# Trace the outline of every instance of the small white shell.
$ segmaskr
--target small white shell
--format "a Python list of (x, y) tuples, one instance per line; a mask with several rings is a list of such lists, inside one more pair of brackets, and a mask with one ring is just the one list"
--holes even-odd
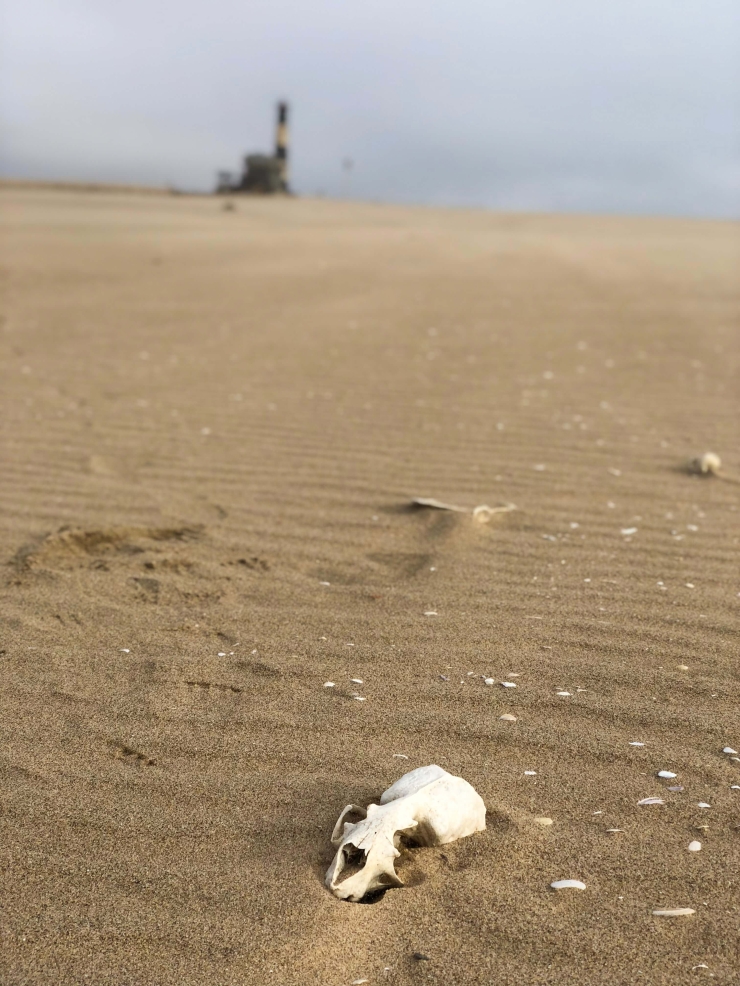
[(628, 745), (635, 747), (644, 747), (645, 743), (644, 742), (636, 741), (630, 741)]
[(637, 802), (638, 806), (653, 805), (662, 805), (665, 803), (663, 799), (658, 797), (647, 797)]
[(676, 908), (672, 909), (656, 909), (651, 912), (653, 916), (666, 917), (674, 917), (689, 916), (694, 914), (695, 910), (691, 908)]
[(630, 527), (621, 529), (621, 534), (626, 536), (630, 536), (637, 533), (638, 529), (635, 527)]
[(548, 827), (553, 825), (553, 819), (545, 816), (535, 817), (534, 819), (535, 823), (543, 827)]
[(573, 879), (566, 879), (560, 880), (551, 883), (550, 887), (555, 890), (568, 889), (586, 890), (586, 886), (583, 882)]
[(692, 852), (699, 852), (702, 848), (702, 843), (697, 840), (693, 840), (688, 846), (688, 850)]
[(711, 805), (707, 803), (703, 802), (700, 802), (696, 805), (700, 808), (704, 809), (711, 808)]
[(360, 685), (365, 683), (362, 679), (351, 678), (353, 679), (350, 679), (351, 683), (358, 684)]
[(532, 770), (527, 770), (523, 773), (527, 776), (536, 776), (537, 772)]
[(507, 713), (500, 716), (499, 719), (500, 721), (513, 722), (517, 722), (517, 717)]
[(729, 755), (736, 755), (737, 753), (738, 752), (729, 746), (724, 748), (722, 752)]
[(560, 697), (571, 697), (571, 693), (567, 691), (559, 691), (555, 694)]
[(502, 681), (501, 684), (504, 688), (510, 688), (512, 689), (517, 687), (517, 686), (514, 682), (506, 681)]
[(323, 686), (325, 688), (331, 688), (335, 687), (335, 683), (331, 681), (326, 681)]
[(715, 453), (711, 452), (707, 452), (693, 460), (692, 465), (694, 470), (706, 475), (717, 473), (721, 468), (721, 458)]
[(485, 685), (490, 686), (494, 685), (495, 683), (495, 679), (491, 678), (485, 678), (484, 681)]
[(665, 770), (660, 770), (657, 774), (658, 777), (666, 779), (673, 779), (677, 777), (677, 774), (673, 772)]

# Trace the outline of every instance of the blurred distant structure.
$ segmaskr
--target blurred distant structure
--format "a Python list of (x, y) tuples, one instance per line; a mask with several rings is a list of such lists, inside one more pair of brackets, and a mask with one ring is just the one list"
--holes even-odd
[(221, 194), (290, 194), (288, 179), (288, 103), (281, 101), (277, 107), (277, 118), (275, 144), (275, 150), (273, 156), (257, 153), (249, 154), (244, 159), (244, 166), (240, 176), (236, 176), (230, 171), (218, 171), (216, 193)]

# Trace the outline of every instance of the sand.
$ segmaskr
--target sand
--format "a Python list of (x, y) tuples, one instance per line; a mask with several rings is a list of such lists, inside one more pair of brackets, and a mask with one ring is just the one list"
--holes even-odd
[[(228, 213), (217, 199), (9, 188), (0, 191), (3, 254), (0, 712), (0, 981), (4, 984), (391, 984), (574, 986), (739, 981), (740, 765), (721, 749), (740, 746), (738, 655), (740, 484), (686, 473), (685, 460), (709, 449), (721, 455), (729, 476), (739, 473), (738, 228), (726, 223), (649, 219), (505, 215), (299, 200), (242, 200)], [(433, 762), (469, 780), (489, 807), (487, 832), (445, 847), (405, 850), (397, 867), (406, 884), (370, 905), (339, 903), (323, 887), (333, 824), (345, 803), (369, 803), (406, 770)], [(433, 497), (465, 507), (513, 502), (519, 509), (478, 525), (467, 514), (408, 508), (411, 497)], [(690, 918), (658, 918), (652, 909), (693, 907)], [(559, 879), (582, 879), (586, 891), (551, 891)], [(665, 805), (637, 807), (652, 795)]]

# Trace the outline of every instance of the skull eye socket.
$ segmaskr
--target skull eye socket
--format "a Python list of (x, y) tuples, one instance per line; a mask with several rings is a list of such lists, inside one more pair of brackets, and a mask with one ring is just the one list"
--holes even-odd
[(355, 875), (363, 869), (367, 860), (365, 852), (348, 842), (342, 848), (343, 865), (339, 883), (341, 883)]

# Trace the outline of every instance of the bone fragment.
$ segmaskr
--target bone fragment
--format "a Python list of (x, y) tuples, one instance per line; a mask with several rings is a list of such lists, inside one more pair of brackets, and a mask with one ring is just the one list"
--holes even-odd
[(515, 505), (511, 503), (507, 503), (496, 507), (490, 507), (486, 505), (481, 505), (477, 506), (471, 510), (460, 506), (445, 503), (433, 498), (413, 498), (411, 502), (413, 506), (423, 507), (440, 510), (471, 514), (474, 520), (480, 523), (486, 523), (490, 521), (494, 515), (501, 513), (506, 513), (517, 509)]
[[(373, 891), (403, 885), (395, 872), (394, 861), (400, 854), (399, 847), (402, 836), (412, 834), (415, 843), (422, 846), (442, 845), (484, 830), (486, 808), (481, 798), (468, 782), (447, 772), (436, 764), (413, 770), (404, 775), (382, 794), (379, 804), (370, 804), (366, 810), (350, 804), (342, 812), (333, 831), (331, 841), (338, 850), (326, 874), (325, 885), (337, 898), (357, 902)], [(360, 866), (358, 870), (342, 880), (342, 873), (350, 862)], [(346, 816), (357, 812), (366, 816), (356, 823), (344, 822)]]

